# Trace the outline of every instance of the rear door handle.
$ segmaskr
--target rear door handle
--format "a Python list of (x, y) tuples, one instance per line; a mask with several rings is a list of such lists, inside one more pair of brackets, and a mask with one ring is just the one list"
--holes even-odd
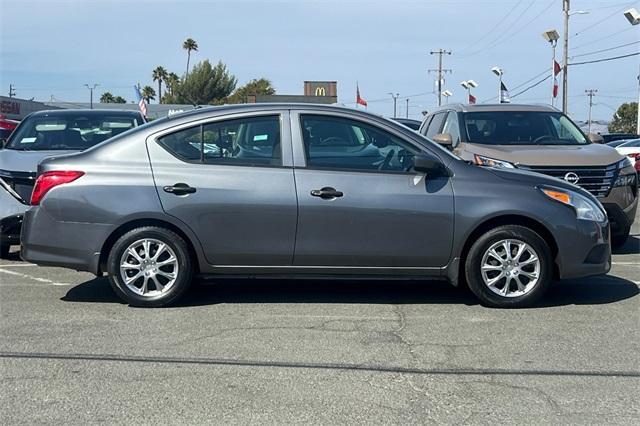
[(311, 195), (317, 197), (319, 197), (323, 199), (330, 199), (334, 198), (341, 197), (345, 194), (342, 193), (344, 192), (338, 191), (334, 188), (330, 187), (324, 187), (318, 190), (311, 190)]
[(166, 186), (162, 189), (166, 192), (175, 195), (182, 195), (191, 194), (196, 192), (196, 188), (192, 187), (185, 183), (177, 183), (172, 186)]

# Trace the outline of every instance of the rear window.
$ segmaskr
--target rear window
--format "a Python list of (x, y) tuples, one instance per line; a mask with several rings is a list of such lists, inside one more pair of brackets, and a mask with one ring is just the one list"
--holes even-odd
[(27, 118), (15, 131), (7, 145), (7, 149), (35, 151), (75, 150), (84, 150), (137, 126), (143, 124), (142, 119), (131, 114), (121, 115), (111, 113), (99, 114), (95, 113), (87, 114), (80, 113), (76, 115), (66, 114), (57, 116), (53, 114), (48, 116), (36, 116)]

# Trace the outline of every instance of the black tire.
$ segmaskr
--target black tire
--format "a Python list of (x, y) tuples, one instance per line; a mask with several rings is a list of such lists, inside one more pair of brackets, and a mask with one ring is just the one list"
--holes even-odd
[(10, 245), (8, 244), (4, 244), (0, 245), (0, 259), (7, 259), (9, 256), (10, 249)]
[[(193, 272), (192, 261), (187, 244), (182, 237), (170, 230), (159, 227), (148, 226), (134, 229), (121, 236), (112, 247), (108, 257), (107, 266), (110, 284), (117, 295), (132, 306), (143, 307), (160, 307), (169, 305), (175, 302), (181, 297), (191, 284)], [(168, 289), (160, 294), (145, 296), (136, 293), (126, 285), (120, 274), (120, 260), (127, 249), (136, 242), (144, 239), (157, 240), (168, 246), (175, 254), (177, 260), (178, 272), (174, 282)]]
[(613, 248), (618, 248), (624, 245), (626, 242), (629, 236), (630, 232), (630, 228), (628, 228), (623, 232), (619, 234), (613, 235), (612, 234), (611, 240), (611, 244)]
[[(547, 290), (552, 280), (552, 261), (551, 252), (546, 242), (538, 234), (526, 227), (514, 225), (508, 225), (495, 228), (482, 235), (472, 246), (465, 260), (465, 276), (470, 289), (478, 298), (484, 306), (499, 308), (519, 308), (532, 306), (540, 299)], [(530, 246), (535, 251), (540, 262), (538, 280), (529, 291), (519, 296), (507, 297), (494, 293), (484, 282), (481, 270), (483, 258), (489, 248), (500, 241), (510, 239), (519, 240)]]

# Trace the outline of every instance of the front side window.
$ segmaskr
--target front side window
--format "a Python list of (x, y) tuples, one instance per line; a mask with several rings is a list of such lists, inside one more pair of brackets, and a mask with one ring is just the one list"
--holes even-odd
[(106, 112), (102, 114), (98, 113), (86, 114), (52, 114), (48, 116), (33, 116), (26, 119), (11, 136), (6, 148), (15, 150), (36, 151), (65, 150), (84, 150), (143, 123), (132, 115), (122, 115)]
[(440, 133), (442, 128), (443, 122), (447, 115), (447, 112), (435, 114), (433, 118), (430, 123), (426, 133), (427, 138), (432, 138), (436, 135)]
[(413, 158), (418, 152), (415, 148), (393, 135), (377, 127), (359, 121), (330, 116), (310, 115), (303, 115), (301, 121), (302, 130), (308, 167), (330, 169), (401, 172), (410, 170), (413, 163)]
[(158, 138), (160, 145), (183, 161), (196, 162), (202, 162), (211, 164), (250, 165), (281, 165), (280, 121), (278, 116), (262, 116), (256, 117), (222, 121), (195, 126)]
[(473, 112), (464, 114), (464, 126), (467, 132), (469, 142), (490, 145), (583, 145), (589, 143), (577, 126), (560, 112), (533, 112), (511, 111), (494, 111), (492, 112)]
[(452, 142), (452, 146), (457, 146), (460, 141), (460, 131), (459, 127), (458, 114), (455, 112), (450, 112), (447, 117), (442, 133), (447, 133), (451, 135)]

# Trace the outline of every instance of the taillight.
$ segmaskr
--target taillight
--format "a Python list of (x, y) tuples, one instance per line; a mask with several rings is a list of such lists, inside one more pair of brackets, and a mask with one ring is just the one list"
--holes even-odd
[(38, 176), (31, 197), (30, 205), (38, 205), (47, 192), (56, 186), (72, 182), (84, 175), (84, 172), (78, 171), (48, 171)]

